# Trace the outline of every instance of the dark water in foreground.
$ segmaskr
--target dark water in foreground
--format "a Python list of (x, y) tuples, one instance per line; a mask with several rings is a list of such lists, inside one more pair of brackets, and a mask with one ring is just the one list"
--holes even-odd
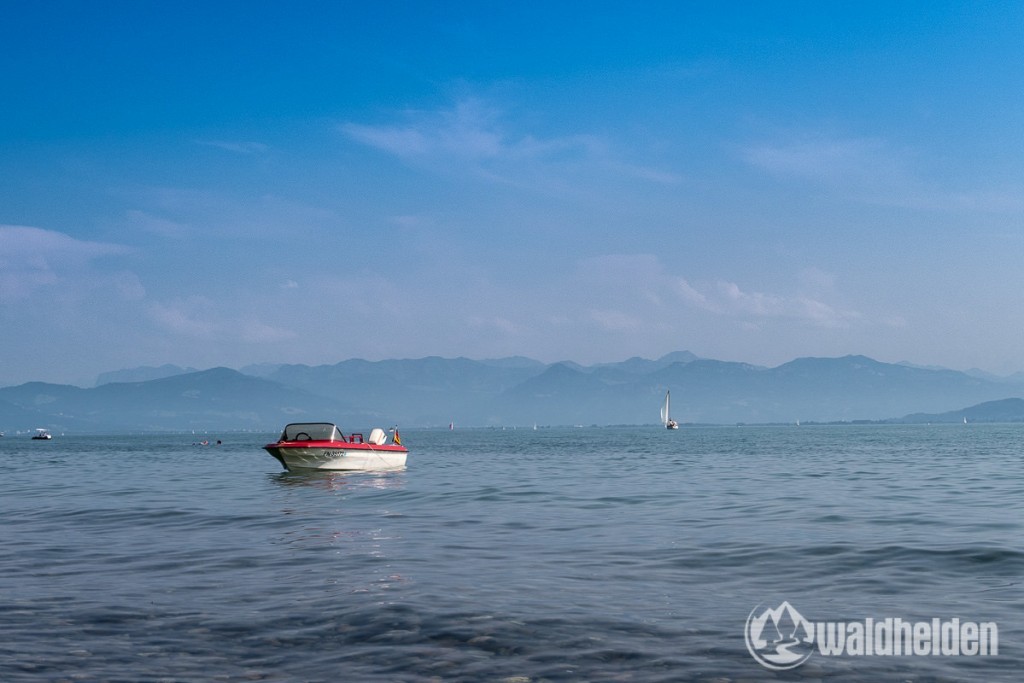
[[(880, 681), (1017, 680), (1024, 669), (1024, 527), (1024, 426), (954, 426), (629, 429), (404, 431), (411, 452), (408, 470), (384, 474), (288, 474), (259, 447), (272, 435), (221, 435), (224, 446), (196, 447), (189, 436), (58, 437), (47, 443), (9, 435), (0, 441), (0, 681), (29, 681), (712, 681), (771, 680)], [(786, 599), (808, 620), (958, 619), (998, 623), (999, 654), (987, 657), (828, 657), (816, 652), (804, 666), (778, 674), (761, 667), (746, 650), (743, 627), (754, 606), (777, 606)]]

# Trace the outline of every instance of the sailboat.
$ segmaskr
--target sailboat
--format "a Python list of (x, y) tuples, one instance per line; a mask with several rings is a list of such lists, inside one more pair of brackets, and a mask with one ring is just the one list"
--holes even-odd
[(670, 393), (668, 390), (666, 393), (664, 404), (661, 409), (661, 419), (664, 426), (668, 429), (678, 429), (679, 427), (678, 423), (670, 417)]

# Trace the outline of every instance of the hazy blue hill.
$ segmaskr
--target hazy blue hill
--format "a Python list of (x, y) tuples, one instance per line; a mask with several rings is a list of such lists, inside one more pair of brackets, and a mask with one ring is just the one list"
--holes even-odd
[(521, 356), (510, 357), (495, 359), (486, 359), (477, 362), (482, 364), (505, 369), (530, 370), (540, 372), (546, 367), (544, 363), (536, 360)]
[(656, 360), (650, 360), (639, 357), (634, 357), (621, 362), (597, 364), (594, 368), (610, 370), (609, 369), (617, 370), (626, 375), (642, 375), (656, 372), (676, 363), (686, 364), (691, 362), (701, 360), (697, 356), (688, 351), (681, 351), (668, 354)]
[(243, 374), (264, 378), (270, 376), (284, 366), (283, 364), (262, 363), (260, 364), (255, 364), (242, 367), (239, 371)]
[(755, 376), (765, 370), (757, 366), (744, 363), (705, 359), (701, 359), (685, 363), (674, 363), (664, 368), (657, 376), (661, 378), (676, 378), (698, 382), (702, 384), (713, 384), (731, 386), (745, 385), (753, 380)]
[(167, 364), (157, 367), (146, 366), (130, 369), (124, 369), (100, 374), (95, 382), (97, 386), (110, 383), (116, 383), (139, 382), (165, 378), (190, 373), (197, 372), (196, 368), (183, 368), (176, 365)]
[(648, 421), (656, 421), (659, 407), (666, 388), (672, 391), (673, 418), (683, 422), (715, 423), (771, 421), (770, 414), (764, 412), (763, 400), (759, 396), (758, 380), (764, 369), (750, 364), (706, 359), (700, 359), (685, 363), (674, 363), (651, 376), (646, 384), (660, 388), (657, 398), (648, 396), (645, 414)]
[[(191, 429), (260, 429), (275, 430), (286, 422), (307, 419), (325, 420), (362, 419), (370, 417), (337, 402), (224, 368), (214, 369), (143, 382), (113, 383), (90, 389), (33, 383), (0, 391), (0, 399), (21, 409), (46, 410), (47, 416), (44, 426), (56, 429), (88, 431), (123, 430), (153, 431)], [(0, 412), (0, 423), (6, 419)]]
[[(919, 406), (927, 406), (932, 410), (947, 410), (960, 405), (1005, 396), (1006, 384), (985, 381), (950, 370), (928, 370), (878, 362), (863, 356), (849, 356), (841, 358), (801, 358), (771, 369), (742, 363), (703, 359), (674, 364), (641, 379), (625, 391), (617, 406), (626, 421), (649, 422), (657, 415), (655, 394), (671, 388), (673, 400), (673, 417), (684, 422), (775, 422), (880, 419), (909, 412)], [(635, 405), (644, 405), (644, 412), (637, 413)]]
[(623, 392), (617, 383), (610, 383), (598, 373), (581, 371), (566, 363), (555, 363), (539, 374), (506, 391), (494, 404), (493, 414), (488, 421), (502, 425), (502, 416), (510, 416), (513, 424), (605, 424), (616, 421), (611, 416), (623, 414), (620, 400)]
[[(634, 358), (621, 363), (582, 368), (568, 363), (554, 364), (542, 373), (503, 394), (494, 411), (498, 415), (509, 416), (520, 424), (653, 424), (658, 423), (660, 410), (667, 387), (678, 386), (680, 398), (674, 400), (674, 405), (684, 407), (676, 412), (687, 415), (687, 421), (709, 421), (712, 414), (719, 417), (727, 415), (727, 409), (716, 411), (707, 409), (708, 388), (716, 384), (710, 379), (706, 387), (701, 384), (701, 373), (708, 373), (720, 380), (724, 372), (745, 372), (743, 365), (704, 360), (670, 361), (646, 361)], [(688, 401), (691, 396), (703, 396), (700, 412)]]
[(422, 359), (371, 361), (355, 359), (324, 366), (287, 365), (268, 375), (269, 379), (290, 385), (326, 392), (340, 392), (359, 391), (375, 387), (392, 388), (397, 382), (409, 389), (421, 388), (431, 391), (458, 390), (498, 392), (542, 371), (544, 366), (538, 363), (515, 363), (505, 364), (495, 361), (476, 361), (464, 358), (445, 359), (438, 357), (427, 357)]
[(536, 397), (541, 397), (567, 390), (591, 390), (602, 386), (601, 382), (595, 379), (592, 373), (584, 372), (567, 362), (559, 362), (548, 367), (542, 372), (519, 385), (515, 388), (514, 393)]
[(625, 376), (629, 376), (650, 373), (662, 367), (658, 362), (638, 357), (633, 357), (625, 361), (614, 363), (604, 363), (595, 365), (590, 368), (573, 368), (593, 371), (610, 370), (618, 374)]
[(607, 385), (620, 386), (635, 382), (640, 378), (647, 376), (649, 372), (640, 371), (637, 365), (610, 364), (588, 367), (582, 367), (574, 366), (568, 363), (559, 363), (560, 366), (571, 369), (582, 374), (591, 375), (594, 379)]
[(684, 423), (708, 423), (879, 420), (922, 412), (930, 416), (954, 411), (962, 421), (961, 407), (1005, 398), (1008, 393), (1024, 392), (1024, 385), (988, 379), (950, 370), (882, 363), (863, 356), (835, 358), (800, 358), (773, 368), (702, 358), (681, 351), (654, 361), (638, 358), (586, 367), (569, 361), (549, 365), (523, 358), (477, 360), (435, 357), (385, 361), (348, 360), (332, 365), (262, 365), (255, 368), (263, 377), (220, 368), (142, 381), (108, 383), (91, 389), (34, 382), (0, 390), (0, 430), (44, 428), (73, 430), (277, 429), (288, 420), (331, 420), (346, 426), (442, 426), (452, 420), (463, 426), (563, 425), (568, 424), (656, 424), (666, 389), (673, 393), (673, 417)]
[(702, 359), (689, 351), (676, 351), (665, 355), (658, 359), (657, 363), (662, 367), (677, 363), (681, 363), (685, 364)]
[(0, 389), (0, 424), (6, 430), (26, 430), (41, 427), (52, 429), (87, 429), (88, 422), (75, 414), (79, 406), (88, 404), (88, 397), (95, 389), (85, 389), (72, 386), (38, 382), (30, 382), (24, 384)]
[(572, 369), (576, 371), (585, 373), (592, 372), (596, 366), (585, 366), (570, 360), (561, 360), (544, 367), (545, 368), (541, 368), (541, 372), (551, 365), (560, 365)]
[(285, 385), (326, 396), (357, 406), (373, 406), (396, 422), (419, 425), (441, 425), (453, 420), (469, 424), (485, 424), (488, 413), (486, 407), (507, 390), (544, 370), (545, 365), (526, 359), (513, 359), (507, 363), (500, 361), (477, 361), (464, 358), (445, 359), (436, 356), (417, 359), (370, 361), (355, 359), (324, 366), (287, 365), (267, 377)]
[(0, 400), (25, 409), (38, 411), (42, 413), (52, 412), (54, 406), (77, 400), (82, 395), (87, 394), (89, 390), (69, 385), (64, 385), (40, 382), (29, 382), (24, 384), (0, 389)]
[(133, 406), (150, 406), (139, 417), (148, 419), (147, 429), (171, 428), (158, 425), (191, 424), (213, 427), (248, 429), (277, 428), (290, 421), (312, 420), (353, 421), (377, 417), (368, 411), (265, 379), (251, 377), (227, 368), (214, 369), (135, 384), (107, 385), (96, 390), (104, 405), (129, 412)]
[(978, 422), (987, 423), (1001, 423), (1024, 422), (1024, 399), (1018, 398), (1007, 398), (1002, 400), (989, 401), (965, 408), (936, 414), (918, 413), (912, 414), (894, 421), (912, 423), (961, 423), (965, 419), (970, 423)]
[(851, 355), (838, 358), (799, 358), (770, 370), (776, 378), (797, 378), (822, 383), (838, 380), (848, 383), (853, 382), (854, 387), (876, 388), (893, 384), (894, 382), (918, 386), (923, 384), (936, 385), (952, 380), (965, 385), (982, 386), (985, 381), (959, 372), (945, 369), (920, 368), (902, 364), (883, 363), (861, 355)]
[(774, 401), (786, 401), (794, 412), (793, 419), (821, 420), (885, 419), (886, 415), (902, 414), (909, 405), (930, 411), (946, 410), (966, 402), (976, 402), (1006, 395), (1006, 386), (950, 370), (934, 370), (879, 362), (863, 356), (848, 356), (840, 358), (801, 358), (768, 370), (766, 384)]
[(0, 432), (6, 432), (6, 438), (12, 437), (17, 430), (33, 430), (38, 427), (47, 427), (48, 417), (46, 413), (20, 406), (5, 400), (0, 400)]

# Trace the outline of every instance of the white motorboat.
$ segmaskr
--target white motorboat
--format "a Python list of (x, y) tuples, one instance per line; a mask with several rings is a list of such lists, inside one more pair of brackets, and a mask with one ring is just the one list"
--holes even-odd
[(396, 427), (389, 443), (387, 434), (381, 428), (374, 428), (366, 439), (359, 433), (344, 434), (334, 423), (294, 423), (286, 425), (277, 443), (265, 444), (264, 448), (288, 470), (301, 469), (342, 470), (386, 470), (403, 468), (406, 464), (408, 450), (401, 444), (401, 437)]

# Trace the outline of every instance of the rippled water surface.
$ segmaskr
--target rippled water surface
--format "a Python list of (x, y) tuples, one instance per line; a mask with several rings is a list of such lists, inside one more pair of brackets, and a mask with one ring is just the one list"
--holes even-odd
[[(407, 470), (382, 474), (287, 473), (259, 447), (273, 435), (220, 435), (222, 446), (195, 446), (189, 436), (59, 436), (47, 443), (9, 434), (0, 440), (0, 681), (14, 681), (682, 681), (802, 680), (853, 681), (1016, 681), (1024, 668), (1023, 425), (800, 427), (524, 429), (402, 432), (411, 451)], [(745, 649), (744, 626), (752, 609), (787, 600), (810, 620), (957, 619), (998, 623), (999, 654), (987, 657), (813, 657), (793, 671), (774, 673), (760, 666)]]

